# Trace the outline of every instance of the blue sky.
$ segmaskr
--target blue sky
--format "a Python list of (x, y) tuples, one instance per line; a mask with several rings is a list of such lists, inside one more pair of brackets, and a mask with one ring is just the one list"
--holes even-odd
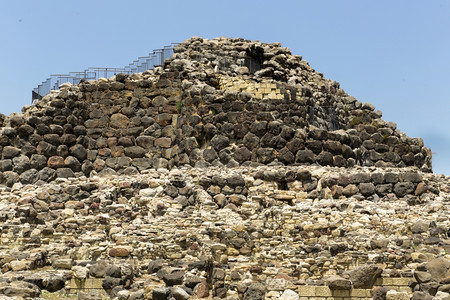
[(434, 153), (433, 168), (436, 173), (450, 173), (450, 1), (383, 0), (275, 1), (213, 1), (152, 1), (80, 0), (76, 1), (19, 0), (0, 2), (0, 113), (8, 114), (20, 111), (22, 106), (30, 103), (31, 90), (51, 74), (81, 71), (88, 67), (123, 67), (138, 57), (172, 42), (180, 42), (194, 35), (210, 38), (222, 36), (238, 37), (265, 42), (280, 42), (295, 54), (300, 55), (326, 77), (340, 82), (342, 89), (362, 102), (370, 102), (383, 112), (383, 119), (397, 123), (399, 128), (411, 137), (421, 137)]

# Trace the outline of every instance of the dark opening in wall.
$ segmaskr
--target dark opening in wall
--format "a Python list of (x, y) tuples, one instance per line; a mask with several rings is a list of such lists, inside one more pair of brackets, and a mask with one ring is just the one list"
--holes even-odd
[(244, 64), (248, 69), (250, 74), (252, 74), (260, 70), (261, 70), (261, 64), (257, 59), (250, 57), (246, 57), (244, 63)]
[(288, 183), (284, 180), (280, 181), (277, 182), (278, 186), (278, 189), (281, 190), (289, 190), (287, 184)]

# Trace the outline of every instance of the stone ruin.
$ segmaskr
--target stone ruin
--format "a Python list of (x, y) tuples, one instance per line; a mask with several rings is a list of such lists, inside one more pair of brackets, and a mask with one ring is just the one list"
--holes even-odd
[(210, 40), (194, 37), (175, 47), (173, 56), (160, 67), (140, 73), (82, 82), (78, 85), (64, 84), (32, 106), (24, 106), (22, 112), (0, 117), (0, 271), (0, 294), (9, 297), (61, 299), (76, 295), (81, 299), (276, 299), (442, 299), (450, 290), (449, 178), (432, 173), (431, 152), (420, 138), (409, 138), (392, 123), (381, 119), (382, 114), (369, 103), (362, 103), (345, 93), (337, 82), (326, 79), (305, 61), (277, 43), (269, 44), (241, 39), (218, 38)]

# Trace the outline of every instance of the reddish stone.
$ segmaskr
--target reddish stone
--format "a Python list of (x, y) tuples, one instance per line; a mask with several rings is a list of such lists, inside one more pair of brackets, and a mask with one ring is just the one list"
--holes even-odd
[(50, 211), (51, 210), (64, 209), (64, 205), (63, 203), (51, 202), (49, 206)]
[(115, 128), (127, 128), (128, 125), (130, 121), (129, 118), (122, 114), (118, 113), (117, 114), (113, 114), (110, 119), (110, 127)]
[(117, 157), (124, 156), (124, 147), (122, 146), (116, 146), (111, 148), (111, 156), (113, 157)]
[(424, 182), (420, 182), (417, 186), (415, 190), (415, 195), (418, 196), (426, 192), (427, 190), (427, 186)]
[(155, 146), (157, 147), (166, 148), (170, 148), (172, 141), (170, 138), (166, 137), (162, 137), (155, 140)]
[(101, 148), (99, 149), (98, 150), (98, 155), (101, 156), (107, 157), (108, 156), (111, 154), (111, 150), (108, 148)]
[(126, 257), (130, 255), (130, 253), (128, 249), (121, 247), (117, 247), (109, 250), (109, 255), (113, 257)]
[(196, 294), (198, 298), (204, 298), (209, 297), (209, 289), (208, 285), (206, 281), (202, 281), (202, 282), (196, 285), (194, 289), (194, 293)]
[(56, 169), (59, 168), (64, 168), (65, 166), (64, 158), (60, 156), (53, 156), (49, 158), (47, 162), (47, 166), (50, 168)]

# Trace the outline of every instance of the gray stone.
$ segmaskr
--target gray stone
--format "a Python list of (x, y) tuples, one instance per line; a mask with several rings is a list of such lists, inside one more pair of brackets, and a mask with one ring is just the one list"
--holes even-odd
[(35, 169), (31, 169), (22, 173), (19, 178), (20, 182), (24, 184), (30, 184), (35, 183), (38, 179), (39, 172)]
[(106, 276), (117, 278), (120, 278), (121, 276), (121, 268), (119, 266), (115, 265), (108, 265), (107, 269), (106, 270)]
[(173, 287), (171, 290), (172, 296), (177, 300), (186, 300), (190, 298), (190, 296), (183, 288), (179, 287)]
[(429, 227), (429, 222), (428, 222), (421, 220), (417, 220), (413, 225), (411, 229), (412, 233), (417, 234), (423, 233), (428, 231)]
[(352, 288), (352, 282), (349, 280), (337, 275), (333, 275), (335, 276), (330, 276), (326, 278), (325, 277), (325, 282), (328, 287), (332, 290), (348, 290)]
[(56, 177), (63, 178), (71, 178), (76, 177), (73, 171), (69, 168), (58, 168), (56, 171)]
[(425, 272), (421, 271), (415, 271), (414, 274), (414, 278), (420, 283), (418, 284), (423, 283), (431, 281), (432, 278), (430, 273)]
[(162, 279), (163, 279), (165, 283), (169, 286), (179, 285), (182, 284), (184, 276), (184, 272), (182, 271), (175, 271), (175, 272), (168, 274), (164, 275)]
[(151, 168), (152, 166), (152, 160), (148, 158), (144, 157), (140, 158), (134, 158), (132, 162), (132, 165), (136, 167), (140, 171), (146, 170)]
[(246, 148), (251, 150), (257, 148), (259, 144), (259, 137), (253, 133), (250, 132), (246, 134), (243, 139), (243, 143)]
[(230, 141), (229, 138), (223, 135), (215, 135), (211, 140), (211, 146), (217, 151), (219, 151), (229, 146)]
[(5, 146), (2, 151), (2, 155), (3, 159), (8, 159), (13, 158), (18, 155), (19, 155), (21, 151), (17, 148), (12, 146)]
[(368, 173), (353, 173), (350, 178), (350, 182), (354, 184), (365, 183), (371, 182), (370, 181), (370, 174)]
[(14, 171), (20, 174), (21, 173), (25, 172), (26, 170), (30, 169), (30, 161), (28, 157), (24, 155), (20, 155), (13, 158), (12, 161), (14, 166), (13, 171)]
[(238, 148), (234, 151), (234, 158), (238, 163), (242, 164), (243, 162), (251, 160), (252, 153), (245, 147), (243, 146)]
[(47, 276), (42, 279), (42, 284), (45, 289), (50, 292), (55, 292), (64, 288), (65, 284), (65, 280), (62, 276), (58, 275), (49, 275), (51, 276)]
[(82, 145), (78, 144), (76, 144), (70, 148), (70, 153), (80, 161), (84, 161), (87, 157), (87, 150)]
[(165, 287), (159, 287), (152, 290), (152, 299), (155, 300), (168, 300), (169, 298), (170, 293), (170, 289)]
[(443, 257), (438, 257), (440, 258), (433, 259), (426, 264), (426, 268), (427, 270), (431, 275), (433, 279), (433, 280), (440, 281), (450, 277), (450, 260), (447, 259)]
[(256, 155), (257, 161), (264, 164), (267, 164), (271, 162), (275, 159), (275, 150), (272, 148), (259, 148), (258, 150), (257, 148)]
[(440, 286), (439, 283), (433, 280), (434, 281), (431, 281), (420, 284), (420, 288), (422, 292), (423, 291), (431, 295), (435, 295), (438, 290), (439, 286)]
[(13, 170), (13, 166), (12, 161), (11, 159), (3, 159), (5, 160), (0, 160), (0, 171), (3, 172), (7, 171), (11, 171)]
[(5, 171), (7, 172), (3, 172), (3, 181), (5, 185), (10, 187), (19, 180), (19, 175), (16, 173), (12, 171)]
[(203, 151), (203, 157), (205, 161), (210, 163), (219, 158), (216, 151), (212, 148), (208, 148)]
[(422, 175), (416, 172), (403, 172), (405, 173), (400, 173), (399, 178), (402, 181), (407, 182), (418, 183), (422, 181), (423, 179)]
[(56, 176), (56, 172), (55, 170), (48, 167), (46, 167), (39, 171), (39, 180), (46, 182), (53, 180)]
[(6, 295), (4, 296), (13, 297), (34, 298), (39, 297), (41, 293), (41, 290), (35, 285), (31, 283), (23, 281), (13, 281), (8, 285), (4, 287), (0, 288), (0, 293)]
[(64, 161), (64, 165), (69, 168), (75, 172), (79, 172), (81, 169), (81, 165), (77, 158), (76, 158), (72, 156), (67, 156)]
[(108, 269), (109, 265), (106, 261), (98, 261), (89, 268), (89, 275), (92, 277), (98, 278), (102, 278), (105, 277), (107, 269)]
[(260, 283), (251, 283), (248, 287), (244, 294), (243, 299), (246, 300), (264, 300), (265, 298), (265, 290), (266, 292), (265, 286)]
[(47, 157), (53, 156), (56, 155), (56, 147), (53, 145), (47, 142), (43, 141), (40, 141), (36, 149), (37, 154), (43, 155)]
[(314, 153), (310, 150), (308, 149), (304, 149), (306, 150), (299, 150), (296, 155), (295, 162), (300, 163), (314, 163), (315, 161)]
[(450, 284), (446, 284), (439, 286), (438, 291), (439, 293), (439, 291), (441, 292), (450, 293)]
[(381, 276), (382, 270), (382, 269), (375, 265), (367, 265), (348, 271), (349, 276), (354, 288), (364, 288), (368, 289), (372, 288), (377, 278)]
[(360, 193), (364, 196), (369, 196), (374, 194), (375, 192), (375, 185), (374, 187), (373, 183), (367, 183), (361, 182), (363, 183), (360, 183), (358, 188), (359, 188)]
[(392, 192), (392, 184), (390, 183), (386, 183), (388, 184), (381, 184), (377, 185), (375, 189), (377, 194), (380, 196), (383, 196)]
[(40, 170), (46, 167), (47, 165), (47, 159), (44, 155), (34, 154), (31, 157), (30, 163), (30, 167), (35, 169)]
[(389, 288), (383, 287), (375, 287), (375, 288), (371, 290), (372, 299), (375, 300), (386, 300), (386, 295), (389, 290)]
[(147, 151), (143, 148), (139, 146), (132, 146), (130, 147), (126, 147), (124, 150), (126, 156), (133, 158), (140, 158), (144, 157), (144, 156)]
[(316, 159), (317, 163), (318, 163), (323, 166), (329, 166), (333, 165), (333, 156), (330, 152), (324, 151), (323, 151), (318, 155), (317, 155)]
[(171, 138), (165, 137), (160, 137), (155, 140), (154, 143), (156, 147), (166, 148), (170, 148), (172, 144), (172, 142)]
[(393, 190), (395, 194), (399, 197), (403, 197), (408, 194), (412, 194), (413, 193), (415, 188), (413, 183), (409, 182), (399, 182), (394, 185), (394, 189)]
[(108, 276), (106, 278), (102, 280), (102, 285), (103, 289), (107, 290), (111, 290), (115, 287), (122, 285), (122, 279), (120, 278), (116, 278)]
[(412, 296), (411, 300), (431, 300), (434, 298), (431, 295), (422, 291), (415, 291)]

